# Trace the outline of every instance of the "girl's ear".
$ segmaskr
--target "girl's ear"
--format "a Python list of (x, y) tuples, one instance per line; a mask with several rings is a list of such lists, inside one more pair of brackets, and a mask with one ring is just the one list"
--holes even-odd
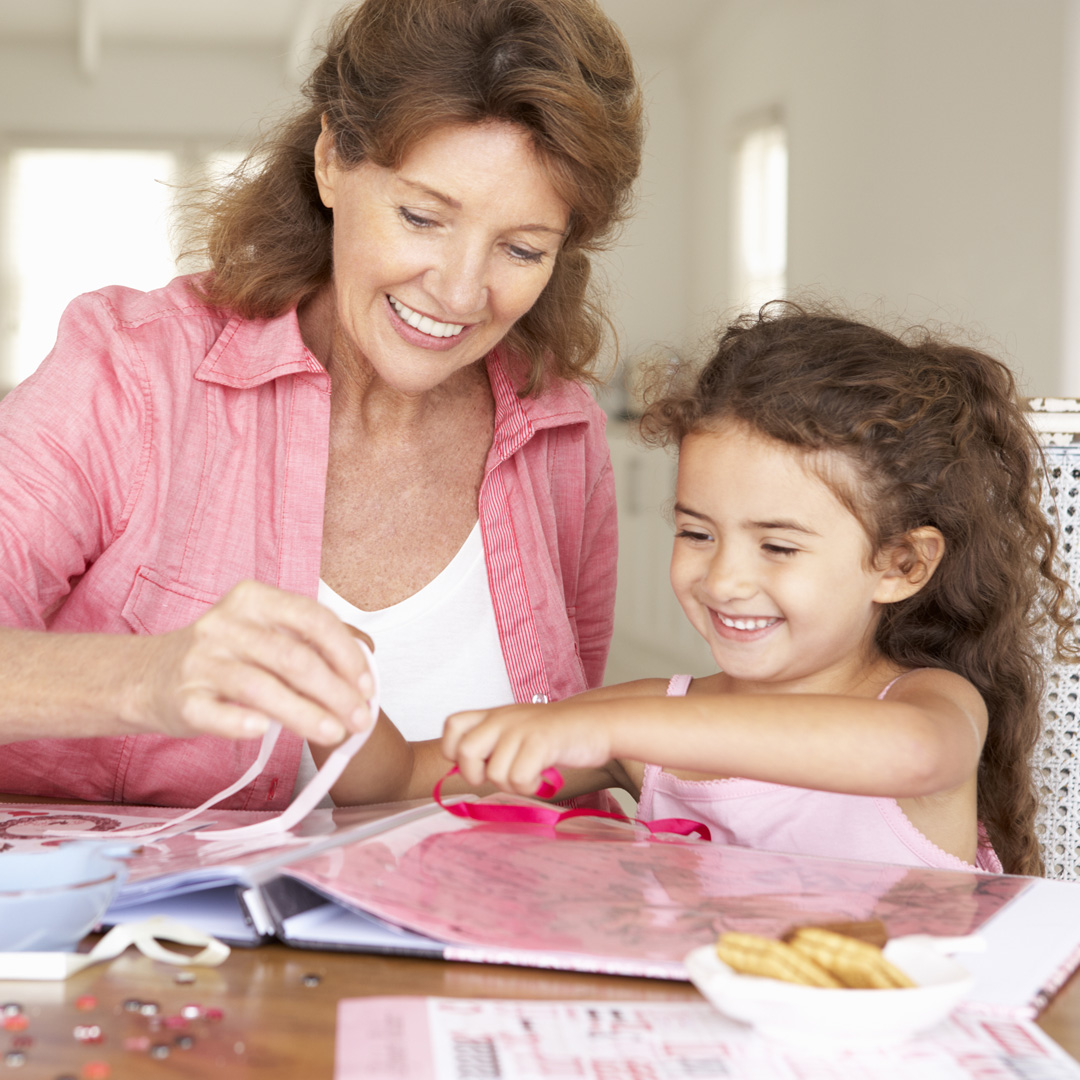
[(873, 598), (878, 603), (895, 603), (908, 598), (922, 589), (934, 574), (945, 553), (945, 538), (937, 527), (923, 526), (909, 532), (899, 541), (885, 549), (879, 556), (878, 567), (881, 577)]

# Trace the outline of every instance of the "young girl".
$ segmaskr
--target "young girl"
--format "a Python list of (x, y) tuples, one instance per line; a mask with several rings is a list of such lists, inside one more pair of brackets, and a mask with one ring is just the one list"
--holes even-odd
[[(457, 713), (448, 719), (441, 748), (469, 784), (531, 794), (549, 765), (565, 774), (560, 797), (616, 785), (637, 797), (642, 819), (678, 816), (705, 822), (717, 841), (761, 848), (919, 865), (1040, 873), (1030, 756), (1039, 731), (1043, 636), (1052, 636), (1058, 652), (1071, 650), (1065, 584), (1054, 568), (1054, 535), (1039, 506), (1040, 454), (1006, 366), (979, 352), (919, 332), (900, 339), (867, 325), (789, 305), (769, 305), (758, 319), (743, 318), (722, 334), (718, 349), (689, 389), (670, 389), (643, 417), (645, 437), (680, 448), (671, 583), (687, 617), (710, 646), (718, 671), (707, 678), (649, 679), (579, 695), (558, 703)], [(417, 796), (445, 764), (432, 746), (417, 745), (404, 795)]]

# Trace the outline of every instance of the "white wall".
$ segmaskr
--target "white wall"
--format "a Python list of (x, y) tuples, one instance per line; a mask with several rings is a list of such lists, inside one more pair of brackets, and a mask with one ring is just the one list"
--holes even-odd
[(900, 315), (905, 322), (933, 318), (970, 325), (1010, 361), (1031, 393), (1080, 393), (1080, 384), (1064, 387), (1061, 370), (1064, 180), (1062, 151), (1066, 0), (723, 0), (691, 46), (689, 107), (695, 136), (689, 149), (694, 229), (690, 258), (693, 305), (702, 322), (730, 303), (725, 256), (731, 145), (743, 117), (778, 106), (788, 123), (790, 155), (789, 287)]
[(283, 59), (270, 49), (232, 47), (164, 46), (106, 43), (97, 74), (91, 78), (80, 73), (73, 46), (43, 42), (0, 42), (0, 139), (39, 141), (58, 137), (89, 141), (110, 136), (116, 146), (124, 141), (211, 140), (216, 146), (251, 136), (262, 118), (288, 100)]

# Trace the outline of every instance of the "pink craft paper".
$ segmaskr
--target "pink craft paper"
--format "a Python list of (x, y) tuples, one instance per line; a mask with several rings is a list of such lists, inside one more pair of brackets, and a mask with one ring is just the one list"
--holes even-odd
[(577, 955), (619, 961), (680, 964), (687, 951), (729, 929), (779, 936), (798, 923), (882, 918), (891, 937), (915, 932), (954, 937), (973, 932), (1028, 885), (1022, 878), (794, 856), (673, 839), (664, 843), (647, 842), (632, 828), (585, 820), (586, 833), (555, 834), (545, 825), (470, 824), (447, 815), (413, 822), (385, 834), (296, 861), (283, 872), (351, 906), (452, 945), (494, 953), (514, 950)]

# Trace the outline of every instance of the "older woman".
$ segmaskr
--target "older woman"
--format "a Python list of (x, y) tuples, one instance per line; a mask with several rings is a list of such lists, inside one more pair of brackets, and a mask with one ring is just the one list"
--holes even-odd
[(146, 294), (116, 287), (78, 298), (64, 314), (54, 352), (0, 407), (0, 764), (0, 791), (168, 805), (194, 805), (243, 774), (271, 720), (287, 728), (260, 778), (222, 806), (277, 810), (288, 802), (308, 753), (367, 726), (371, 678), (345, 622), (376, 640), (386, 709), (409, 739), (438, 735), (445, 715), (458, 708), (573, 694), (601, 682), (612, 623), (616, 539), (613, 488), (601, 414), (583, 385), (599, 345), (601, 316), (587, 303), (588, 257), (626, 213), (640, 155), (640, 96), (624, 41), (591, 0), (369, 0), (336, 20), (325, 55), (306, 85), (307, 104), (210, 208), (205, 233), (212, 270)]

